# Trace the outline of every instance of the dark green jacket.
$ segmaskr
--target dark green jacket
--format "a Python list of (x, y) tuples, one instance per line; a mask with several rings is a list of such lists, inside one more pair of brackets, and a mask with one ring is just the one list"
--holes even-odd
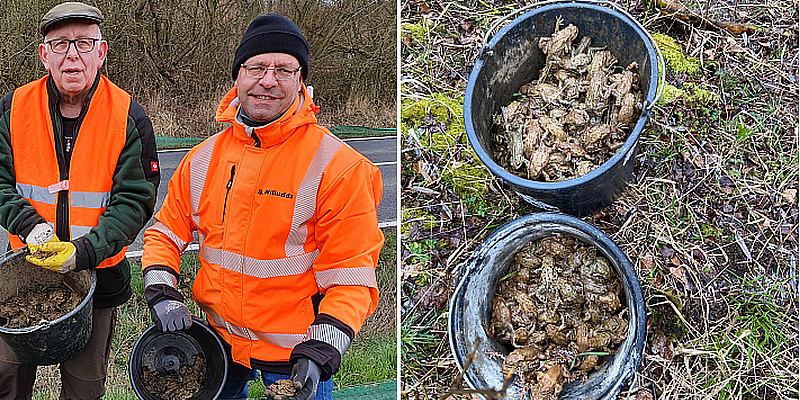
[[(114, 175), (110, 202), (106, 210), (99, 218), (98, 225), (85, 235), (72, 241), (76, 247), (76, 269), (94, 268), (107, 258), (116, 254), (132, 242), (153, 214), (160, 177), (154, 135), (151, 122), (140, 105), (131, 99), (126, 132), (126, 142), (120, 155)], [(32, 205), (17, 192), (14, 170), (25, 166), (15, 166), (12, 154), (10, 135), (10, 111), (14, 90), (0, 100), (0, 224), (12, 234), (24, 239), (37, 223), (46, 222), (36, 211)], [(114, 267), (97, 269), (97, 286), (94, 299), (95, 307), (102, 308), (117, 306), (127, 301), (131, 295), (129, 262), (125, 258)], [(60, 114), (58, 107), (60, 95), (51, 76), (47, 82), (51, 117), (57, 156), (62, 177), (69, 179), (64, 156)], [(67, 192), (60, 192), (57, 199), (58, 238), (67, 238), (69, 206)], [(99, 74), (83, 107), (76, 130), (80, 127), (99, 80)], [(82, 160), (70, 160), (77, 163)]]

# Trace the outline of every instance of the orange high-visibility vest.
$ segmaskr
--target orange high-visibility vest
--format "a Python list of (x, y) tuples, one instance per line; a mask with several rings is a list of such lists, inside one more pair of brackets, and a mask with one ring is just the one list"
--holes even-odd
[[(168, 195), (152, 226), (146, 230), (142, 267), (165, 265), (179, 273), (179, 252), (185, 251), (196, 230), (199, 239), (201, 267), (193, 282), (193, 298), (206, 313), (211, 324), (231, 347), (232, 361), (250, 367), (250, 359), (271, 362), (288, 362), (294, 347), (305, 340), (318, 340), (333, 346), (343, 355), (351, 341), (343, 332), (331, 325), (311, 325), (315, 318), (311, 297), (319, 292), (326, 295), (319, 305), (319, 313), (332, 316), (357, 332), (366, 317), (374, 311), (378, 298), (375, 267), (384, 238), (378, 226), (376, 208), (383, 192), (379, 169), (316, 123), (313, 101), (303, 87), (304, 102), (296, 101), (291, 110), (269, 125), (255, 129), (261, 141), (261, 147), (253, 146), (252, 129), (237, 123), (195, 147), (186, 155), (170, 181)], [(223, 100), (216, 115), (220, 122), (234, 122), (238, 101), (235, 87)], [(145, 274), (145, 286), (160, 284), (176, 287), (175, 275), (162, 270)]]
[[(69, 224), (70, 240), (83, 236), (96, 226), (99, 218), (110, 202), (113, 177), (122, 150), (125, 144), (130, 95), (101, 75), (98, 85), (91, 99), (74, 145), (67, 179), (61, 181), (55, 146), (53, 123), (50, 112), (46, 76), (16, 89), (12, 101), (10, 119), (11, 145), (15, 164), (16, 186), (18, 193), (27, 200), (48, 223), (55, 225), (61, 222), (56, 220), (57, 199), (59, 191), (67, 191), (69, 200)], [(127, 246), (117, 254), (102, 261), (97, 268), (110, 267), (120, 262), (125, 256)], [(9, 234), (9, 240), (13, 248), (24, 245), (17, 236)]]

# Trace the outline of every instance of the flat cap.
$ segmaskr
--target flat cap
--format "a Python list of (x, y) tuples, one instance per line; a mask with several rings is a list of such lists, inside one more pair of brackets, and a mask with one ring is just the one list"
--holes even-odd
[(39, 28), (41, 34), (44, 36), (53, 24), (70, 19), (82, 19), (94, 22), (98, 24), (104, 20), (103, 16), (99, 9), (89, 5), (79, 2), (65, 2), (55, 6), (42, 17)]

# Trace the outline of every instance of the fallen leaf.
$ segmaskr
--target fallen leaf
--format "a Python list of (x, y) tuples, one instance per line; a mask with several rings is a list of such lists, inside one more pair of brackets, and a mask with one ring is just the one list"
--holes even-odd
[(474, 24), (473, 21), (467, 20), (463, 19), (465, 20), (461, 20), (459, 24), (462, 29), (467, 33), (471, 33), (474, 28)]
[(732, 194), (736, 185), (733, 182), (729, 177), (725, 176), (721, 176), (718, 181), (721, 187), (720, 190), (726, 194)]
[(703, 157), (699, 153), (695, 153), (692, 158), (693, 163), (697, 168), (702, 169), (704, 168), (704, 161)]
[(671, 360), (674, 353), (672, 345), (671, 340), (665, 336), (659, 333), (657, 333), (654, 338), (650, 348), (652, 354), (657, 355), (662, 358), (667, 360)]
[(636, 400), (654, 400), (654, 397), (652, 393), (647, 389), (640, 389), (637, 394), (636, 396)]
[(419, 264), (411, 264), (411, 265), (402, 262), (401, 266), (401, 270), (402, 280), (406, 280), (417, 276), (421, 273), (420, 269)]
[(673, 276), (679, 280), (683, 284), (686, 289), (691, 291), (690, 284), (686, 275), (686, 269), (682, 266), (677, 267), (668, 267)]
[(657, 3), (656, 3), (659, 7), (667, 9), (673, 11), (684, 11), (686, 8), (683, 4), (678, 1), (674, 0), (657, 0)]
[(798, 191), (795, 189), (788, 189), (784, 191), (783, 191), (782, 195), (785, 200), (789, 203), (791, 204), (795, 203), (797, 196)]
[(704, 51), (704, 53), (705, 59), (711, 61), (715, 60), (715, 50), (713, 49), (708, 49)]
[(430, 9), (432, 8), (428, 5), (426, 0), (413, 0), (413, 4), (414, 2), (418, 7), (419, 12), (424, 13), (430, 13), (432, 9)]
[(747, 51), (742, 47), (742, 46), (737, 43), (735, 39), (728, 37), (726, 41), (726, 44), (725, 51), (729, 53), (743, 53)]
[(675, 252), (673, 248), (667, 245), (663, 245), (661, 248), (661, 252), (663, 257), (667, 259), (671, 258), (675, 253)]
[(644, 256), (639, 258), (639, 269), (643, 271), (645, 275), (650, 273), (649, 272), (654, 270), (655, 269), (655, 265), (652, 254), (648, 254)]

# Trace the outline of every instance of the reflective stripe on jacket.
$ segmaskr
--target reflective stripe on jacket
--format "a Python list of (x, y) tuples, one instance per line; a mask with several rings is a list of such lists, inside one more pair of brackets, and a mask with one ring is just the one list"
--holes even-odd
[[(378, 295), (375, 268), (384, 237), (378, 226), (376, 209), (383, 192), (379, 169), (315, 122), (313, 102), (303, 86), (302, 95), (281, 118), (264, 127), (252, 129), (235, 120), (238, 103), (235, 88), (224, 98), (217, 112), (217, 120), (234, 124), (192, 149), (182, 161), (169, 183), (168, 195), (152, 226), (146, 230), (142, 265), (145, 271), (145, 285), (175, 285), (173, 273), (153, 269), (167, 266), (178, 275), (180, 262), (179, 255), (193, 239), (193, 231), (199, 236), (201, 267), (194, 281), (193, 296), (220, 334), (232, 347), (233, 360), (250, 368), (250, 361), (288, 362), (293, 349), (302, 342), (318, 341), (337, 349), (339, 356), (345, 352), (353, 335), (377, 305)], [(352, 332), (345, 333), (334, 324), (314, 323), (316, 316), (312, 296), (324, 293), (318, 312), (346, 325)]]
[[(126, 141), (126, 132), (131, 96), (101, 75), (80, 128), (78, 132), (103, 132), (103, 134), (78, 134), (74, 147), (67, 180), (61, 179), (55, 147), (53, 124), (50, 111), (45, 77), (15, 89), (11, 107), (10, 139), (15, 164), (22, 167), (15, 169), (17, 192), (27, 200), (46, 221), (54, 226), (61, 222), (56, 219), (57, 196), (60, 191), (67, 191), (69, 199), (69, 225), (70, 238), (58, 238), (62, 240), (70, 240), (83, 236), (96, 226), (99, 218), (110, 202), (113, 179), (119, 157)], [(124, 258), (127, 246), (116, 254), (102, 261), (97, 268), (113, 267)], [(9, 234), (11, 245), (15, 248), (23, 245), (18, 236)], [(29, 132), (48, 132), (48, 135), (34, 135)]]

